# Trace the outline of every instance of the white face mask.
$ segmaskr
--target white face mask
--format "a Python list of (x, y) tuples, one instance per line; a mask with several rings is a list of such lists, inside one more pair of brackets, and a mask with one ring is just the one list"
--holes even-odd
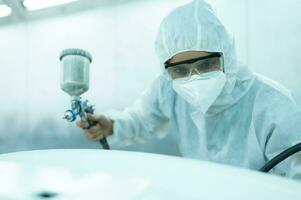
[(194, 75), (189, 79), (185, 78), (181, 78), (173, 80), (173, 88), (177, 93), (179, 95), (186, 101), (196, 108), (201, 110), (204, 114), (208, 111), (209, 107), (213, 104), (219, 95), (222, 91), (226, 83), (226, 75), (221, 71), (214, 71), (216, 72), (211, 72), (201, 75)]

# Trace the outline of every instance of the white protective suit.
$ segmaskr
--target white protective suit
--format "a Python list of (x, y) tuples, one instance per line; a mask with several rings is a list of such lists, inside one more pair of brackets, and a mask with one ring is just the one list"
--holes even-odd
[[(269, 160), (284, 150), (301, 141), (301, 112), (288, 91), (280, 85), (262, 76), (255, 74), (240, 66), (236, 60), (234, 43), (224, 27), (214, 13), (211, 7), (202, 0), (196, 0), (174, 10), (162, 22), (155, 45), (162, 67), (164, 62), (178, 53), (191, 50), (214, 52), (222, 52), (224, 57), (224, 67), (227, 78), (227, 82), (222, 92), (214, 103), (205, 114), (195, 109), (175, 92), (172, 88), (172, 81), (168, 79), (165, 73), (157, 78), (149, 89), (145, 91), (132, 107), (128, 108), (115, 119), (113, 135), (108, 137), (109, 145), (130, 145), (134, 143), (141, 143), (153, 136), (161, 137), (167, 134), (174, 134), (178, 136), (180, 153), (185, 157), (206, 160), (254, 169), (259, 169)], [(292, 177), (301, 177), (301, 156), (297, 154), (276, 167), (275, 173)]]

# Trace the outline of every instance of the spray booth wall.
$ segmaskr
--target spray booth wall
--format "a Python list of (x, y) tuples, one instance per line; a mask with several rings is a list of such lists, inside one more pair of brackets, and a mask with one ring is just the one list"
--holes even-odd
[[(1, 86), (0, 131), (0, 153), (24, 150), (55, 148), (99, 148), (99, 143), (86, 140), (82, 131), (73, 124), (64, 121), (61, 116), (69, 106), (69, 96), (61, 91), (59, 84), (60, 80), (60, 64), (58, 58), (59, 52), (63, 49), (71, 47), (83, 48), (91, 52), (94, 59), (91, 66), (90, 89), (84, 96), (96, 105), (96, 113), (112, 109), (117, 109), (121, 110), (132, 104), (141, 93), (161, 71), (153, 46), (159, 24), (165, 15), (175, 7), (189, 1), (185, 0), (172, 1), (164, 0), (149, 0), (121, 4), (53, 17), (28, 21), (10, 25), (0, 26), (0, 82)], [(298, 59), (301, 48), (301, 24), (299, 11), (301, 7), (299, 0), (262, 1), (258, 0), (247, 1), (235, 0), (210, 0), (222, 20), (235, 36), (239, 60), (245, 63), (251, 68), (282, 83), (294, 92), (299, 104), (301, 101), (301, 92), (298, 86), (301, 85), (301, 80), (298, 76), (300, 69)], [(124, 149), (129, 150), (152, 152), (179, 155), (174, 135), (170, 135), (160, 141), (155, 139), (144, 145), (138, 145)]]

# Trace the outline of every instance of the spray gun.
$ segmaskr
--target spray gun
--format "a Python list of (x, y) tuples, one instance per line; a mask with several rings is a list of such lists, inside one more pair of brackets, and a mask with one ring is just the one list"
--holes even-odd
[[(89, 72), (90, 64), (92, 61), (92, 57), (90, 53), (81, 49), (66, 49), (61, 52), (60, 56), (61, 66), (61, 89), (71, 96), (71, 109), (66, 111), (63, 118), (70, 122), (75, 121), (78, 116), (82, 120), (89, 124), (89, 128), (97, 124), (95, 122), (87, 119), (87, 113), (94, 114), (94, 106), (88, 104), (88, 100), (82, 100), (81, 95), (86, 92), (89, 88)], [(110, 149), (110, 148), (105, 137), (99, 141), (103, 148), (104, 149)]]

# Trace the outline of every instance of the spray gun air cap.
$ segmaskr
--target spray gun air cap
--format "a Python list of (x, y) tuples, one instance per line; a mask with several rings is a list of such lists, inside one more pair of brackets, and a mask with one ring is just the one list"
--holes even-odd
[(90, 64), (92, 61), (92, 57), (90, 53), (84, 50), (80, 49), (64, 49), (60, 54), (59, 58), (61, 62), (61, 86), (62, 90), (69, 94), (72, 97), (78, 97), (89, 89), (89, 78)]

